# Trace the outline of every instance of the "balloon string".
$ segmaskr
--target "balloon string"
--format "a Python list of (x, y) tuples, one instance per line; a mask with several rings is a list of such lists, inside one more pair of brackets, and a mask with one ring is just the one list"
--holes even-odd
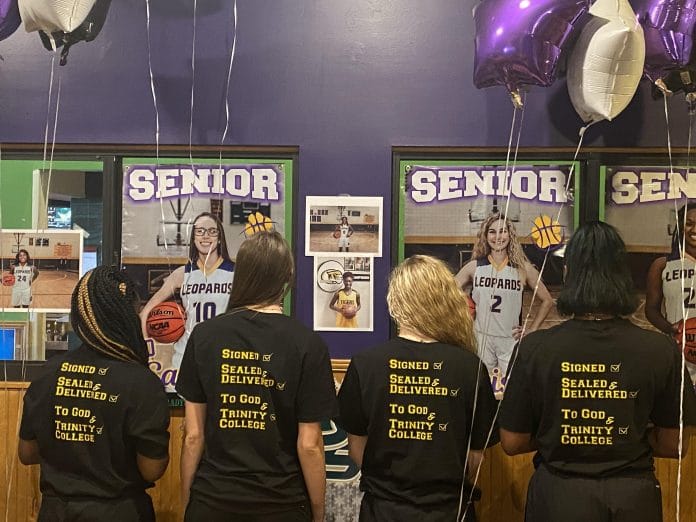
[(193, 29), (191, 63), (191, 70), (192, 76), (191, 80), (190, 103), (189, 139), (189, 159), (193, 170), (192, 143), (193, 128), (194, 106), (195, 78), (195, 66), (196, 44), (196, 22), (197, 0), (194, 0), (193, 5), (193, 23), (192, 21)]
[(220, 142), (219, 158), (220, 168), (222, 172), (222, 149), (228, 132), (230, 120), (229, 101), (229, 90), (230, 86), (232, 69), (236, 53), (238, 16), (237, 9), (237, 0), (234, 0), (233, 5), (233, 30), (234, 32), (226, 81), (225, 94), (225, 125)]
[[(571, 167), (565, 187), (566, 199), (560, 205), (556, 217), (556, 222), (559, 220), (563, 210), (569, 199), (567, 195), (569, 191), (574, 174), (574, 170), (584, 138), (585, 131), (592, 123), (582, 128), (579, 133), (579, 138)], [(526, 315), (522, 328), (520, 339), (524, 337), (528, 322), (531, 314), (532, 306), (536, 297), (541, 280), (549, 255), (550, 249), (547, 249), (534, 286), (531, 302)], [(467, 506), (462, 517), (458, 514), (458, 521), (465, 519), (469, 505), (472, 503), (474, 490), (479, 478), (482, 462), (481, 460), (477, 468)], [(499, 401), (485, 441), (484, 448), (488, 447), (489, 441), (492, 436), (502, 401)], [(515, 351), (513, 359), (510, 361), (506, 375), (508, 380), (512, 374), (519, 351)], [(467, 461), (470, 448), (471, 436), (473, 430), (473, 420), (476, 408), (475, 403), (472, 413), (472, 428), (470, 431), (469, 440), (467, 448)], [(460, 496), (460, 510), (462, 501)]]
[[(478, 385), (474, 394), (470, 430), (468, 439), (461, 486), (460, 493), (457, 520), (466, 518), (469, 508), (472, 504), (474, 489), (480, 472), (481, 462), (478, 463), (473, 485), (463, 513), (462, 512), (464, 496), (464, 487), (466, 483), (469, 456), (477, 407), (478, 393)], [(508, 186), (509, 165), (513, 147), (513, 140), (516, 134), (516, 143), (513, 162), (513, 165), (516, 164), (519, 145), (521, 135), (524, 112), (524, 102), (512, 106), (514, 107), (509, 136), (504, 173), (503, 186), (503, 190), (507, 190)], [(478, 353), (483, 353), (489, 337), (490, 322), (492, 318), (492, 314), (488, 314), (483, 328), (481, 344), (478, 348)], [(493, 279), (494, 283), (497, 278), (497, 273), (491, 264), (490, 271), (490, 275)], [(508, 190), (506, 206), (504, 215), (507, 216), (507, 212), (510, 199), (510, 191)], [(480, 376), (481, 372), (484, 367), (481, 358), (479, 358), (478, 375)], [(517, 112), (520, 111), (520, 119), (519, 126), (516, 131)], [(485, 447), (487, 446), (488, 438)]]

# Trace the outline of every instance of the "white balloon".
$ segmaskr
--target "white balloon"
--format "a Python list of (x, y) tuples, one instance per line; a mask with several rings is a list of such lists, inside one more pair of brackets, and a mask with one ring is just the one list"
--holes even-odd
[(60, 31), (68, 33), (73, 31), (82, 24), (97, 0), (18, 0), (19, 11), (26, 31), (31, 32), (41, 30), (49, 34)]
[(588, 12), (593, 16), (584, 27), (571, 53), (568, 64), (567, 83), (571, 101), (576, 111), (586, 123), (594, 123), (604, 119), (611, 120), (624, 110), (634, 96), (643, 73), (645, 54), (645, 42), (642, 28), (638, 22), (635, 14), (627, 0), (597, 0)]

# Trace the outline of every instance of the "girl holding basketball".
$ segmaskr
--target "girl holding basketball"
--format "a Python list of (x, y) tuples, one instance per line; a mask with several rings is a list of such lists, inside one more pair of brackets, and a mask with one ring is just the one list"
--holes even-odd
[(39, 272), (37, 268), (31, 264), (31, 259), (28, 251), (24, 249), (20, 249), (16, 255), (15, 259), (15, 263), (10, 269), (10, 273), (16, 278), (12, 290), (11, 303), (12, 307), (28, 308), (32, 301), (31, 285), (38, 276)]
[[(538, 272), (527, 259), (517, 238), (514, 225), (501, 214), (491, 214), (482, 224), (477, 241), (474, 247), (471, 261), (464, 265), (455, 278), (462, 288), (469, 291), (476, 306), (475, 330), (478, 342), (478, 353), (490, 372), (497, 367), (502, 376), (506, 375), (515, 344), (524, 335), (538, 329), (553, 306), (553, 299), (540, 278)], [(532, 323), (523, 330), (521, 322), (523, 292), (525, 287), (535, 291), (540, 304)]]
[(336, 327), (345, 328), (358, 328), (357, 313), (361, 307), (360, 294), (352, 288), (354, 277), (353, 272), (345, 271), (342, 276), (344, 287), (336, 292), (330, 302), (329, 307), (337, 313), (336, 318)]
[[(648, 272), (646, 290), (645, 316), (651, 324), (661, 331), (676, 338), (677, 342), (681, 344), (680, 325), (686, 320), (696, 316), (696, 289), (694, 285), (696, 281), (696, 202), (688, 202), (677, 213), (677, 221), (672, 237), (671, 251), (669, 255), (657, 258), (652, 264)], [(687, 361), (686, 364), (692, 377), (696, 380), (696, 364)]]
[(348, 218), (342, 215), (340, 224), (336, 226), (334, 233), (334, 237), (338, 238), (338, 251), (341, 252), (342, 251), (349, 252), (350, 244), (349, 238), (353, 235), (354, 231), (353, 227), (348, 223)]
[(287, 243), (278, 232), (259, 232), (243, 242), (237, 256), (236, 273), (227, 314), (199, 324), (194, 329), (181, 365), (176, 391), (185, 399), (184, 437), (181, 460), (182, 497), (186, 506), (185, 520), (191, 522), (234, 520), (273, 522), (324, 521), (325, 461), (321, 423), (336, 415), (335, 390), (328, 349), (319, 336), (294, 319), (283, 314), (281, 303), (294, 277), (294, 262)]
[(144, 326), (149, 314), (157, 305), (173, 297), (178, 290), (186, 313), (186, 322), (184, 334), (175, 342), (171, 367), (179, 369), (188, 338), (195, 325), (224, 313), (227, 307), (234, 273), (234, 264), (229, 257), (223, 226), (218, 217), (205, 211), (194, 219), (190, 235), (189, 262), (173, 271), (164, 282), (162, 286), (145, 305), (140, 314)]

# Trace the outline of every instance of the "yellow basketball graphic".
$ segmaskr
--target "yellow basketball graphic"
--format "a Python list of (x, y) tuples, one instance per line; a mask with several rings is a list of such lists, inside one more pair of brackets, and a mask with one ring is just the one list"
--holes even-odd
[(563, 240), (563, 228), (559, 222), (546, 215), (540, 215), (533, 220), (533, 227), (531, 233), (531, 237), (536, 245), (541, 249), (554, 248), (560, 246)]
[(248, 215), (247, 221), (248, 221), (244, 228), (244, 233), (246, 237), (250, 237), (255, 234), (262, 231), (270, 231), (274, 229), (273, 221), (268, 217), (259, 212), (254, 212)]

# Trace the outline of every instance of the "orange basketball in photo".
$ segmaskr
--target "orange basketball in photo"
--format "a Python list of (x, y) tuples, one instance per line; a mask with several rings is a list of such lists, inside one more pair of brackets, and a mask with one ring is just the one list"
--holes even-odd
[(3, 273), (2, 278), (2, 285), (5, 286), (13, 286), (15, 283), (15, 276), (8, 272), (7, 273)]
[(171, 301), (166, 301), (154, 307), (147, 316), (146, 325), (146, 330), (149, 337), (160, 343), (172, 343), (178, 340), (184, 333), (186, 320), (183, 308), (175, 302)]
[(356, 307), (352, 305), (347, 305), (342, 308), (342, 315), (347, 318), (353, 318), (357, 313), (357, 307)]
[(335, 229), (333, 233), (333, 237), (336, 239), (340, 238), (341, 233), (339, 229)]
[(472, 321), (476, 318), (476, 305), (472, 298), (467, 294), (466, 293), (464, 294), (468, 304), (468, 311)]
[(682, 348), (684, 352), (684, 356), (686, 360), (696, 365), (696, 317), (694, 318), (690, 318), (685, 321), (681, 321), (679, 325), (679, 329), (675, 335), (675, 338), (677, 342)]

